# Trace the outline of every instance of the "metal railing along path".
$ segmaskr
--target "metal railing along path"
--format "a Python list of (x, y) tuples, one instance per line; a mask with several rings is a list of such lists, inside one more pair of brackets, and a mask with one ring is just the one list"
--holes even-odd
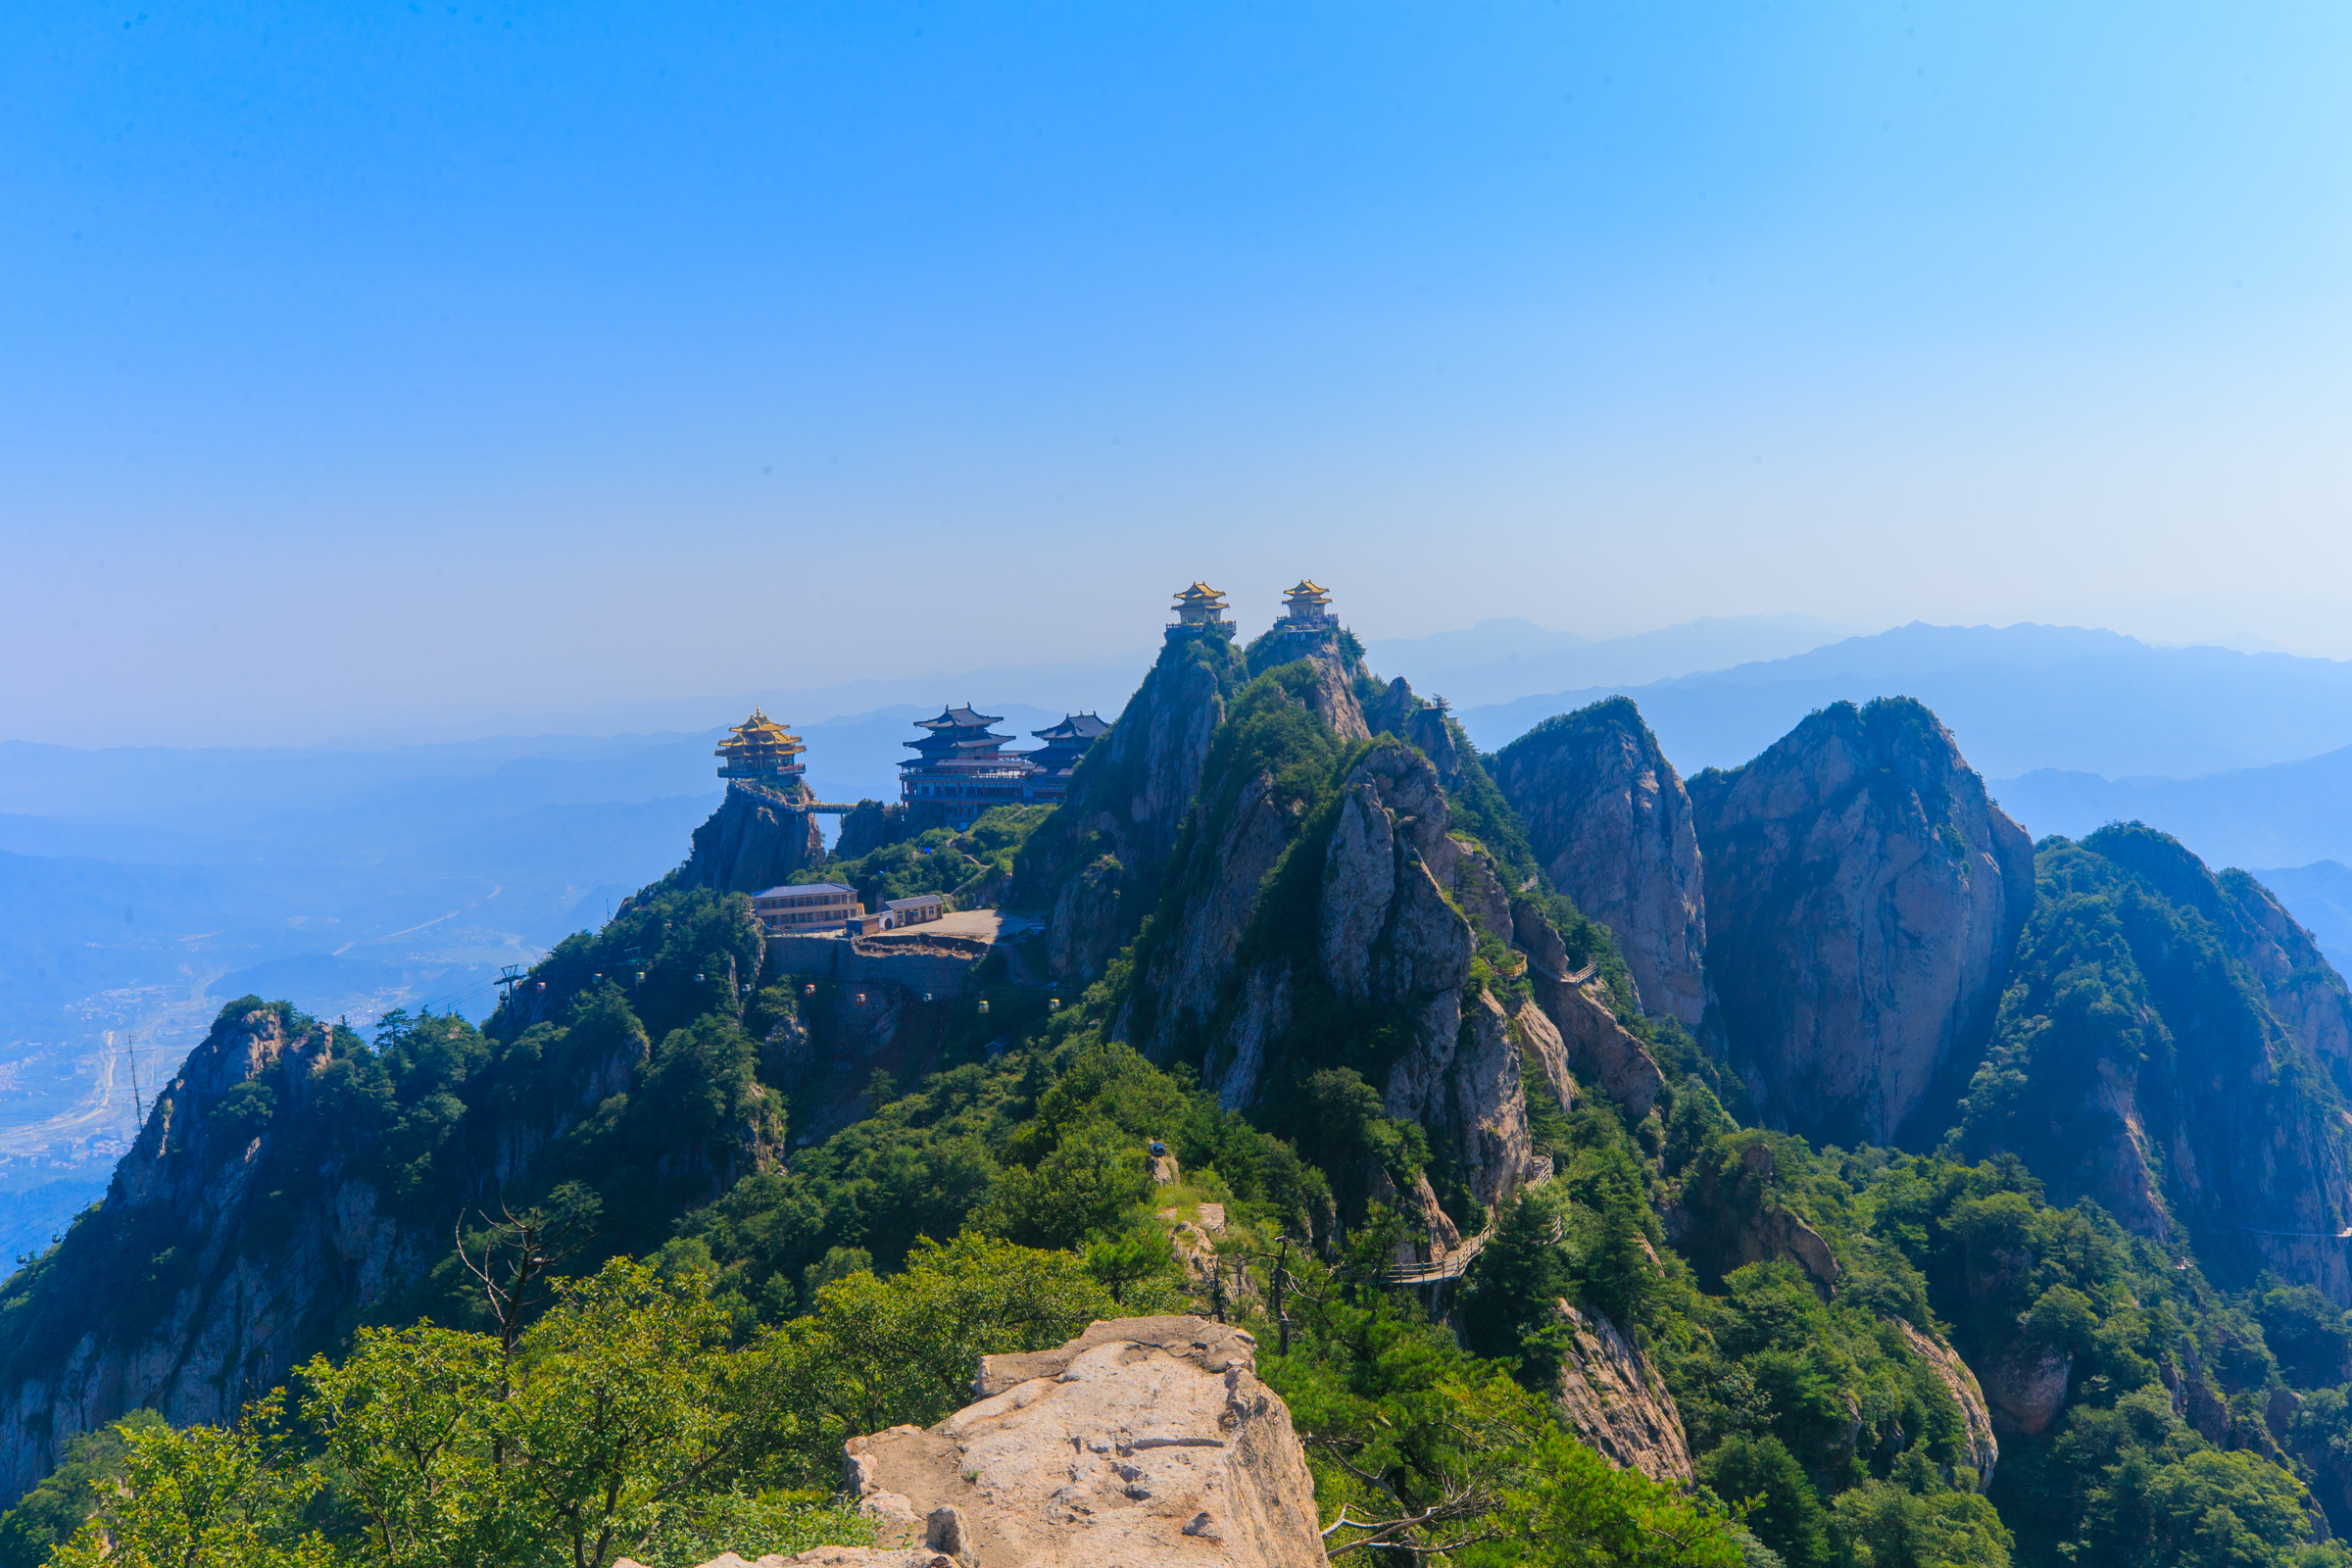
[[(1464, 1273), (1492, 1238), (1498, 1224), (1498, 1217), (1491, 1216), (1487, 1225), (1476, 1235), (1450, 1250), (1442, 1258), (1425, 1264), (1403, 1265), (1385, 1271), (1383, 1278), (1387, 1283), (1418, 1287), (1457, 1278)], [(1546, 1155), (1538, 1157), (1541, 1163), (1538, 1172), (1522, 1187), (1521, 1192), (1532, 1191), (1548, 1183), (1554, 1175), (1553, 1161)]]

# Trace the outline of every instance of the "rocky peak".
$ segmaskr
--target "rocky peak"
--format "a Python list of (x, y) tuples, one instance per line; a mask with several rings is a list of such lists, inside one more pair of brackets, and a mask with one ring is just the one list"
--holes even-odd
[[(1993, 805), (1945, 727), (1911, 699), (1881, 699), (1860, 710), (1844, 702), (1820, 710), (1743, 768), (1702, 773), (1689, 784), (1705, 869), (1706, 961), (1735, 1057), (1769, 1121), (1822, 1140), (1884, 1143), (1933, 1137), (1989, 1035), (2015, 940), (2033, 906), (2032, 847), (2024, 831)], [(1938, 1125), (1907, 1124), (1920, 1112)]]
[[(2190, 1240), (2207, 1274), (2233, 1287), (2251, 1283), (2264, 1268), (2352, 1305), (2352, 1270), (2337, 1233), (2352, 1222), (2352, 1119), (2332, 1079), (2341, 980), (2295, 964), (2298, 933), (2242, 872), (2216, 877), (2177, 842), (2137, 823), (2108, 826), (2080, 843), (2046, 840), (2036, 855), (2041, 899), (2021, 942), (1991, 1047), (1963, 1102), (1955, 1141), (1969, 1157), (2016, 1153), (2046, 1183), (2053, 1202), (2091, 1197), (2132, 1232), (2166, 1244)], [(1997, 1380), (2035, 1388), (2048, 1369), (2009, 1368)]]
[(783, 808), (784, 799), (766, 788), (732, 783), (718, 808), (694, 833), (683, 879), (690, 885), (724, 892), (754, 893), (786, 882), (793, 873), (818, 863), (824, 858), (822, 836), (811, 815)]
[[(1245, 676), (1239, 654), (1223, 639), (1184, 638), (1168, 643), (1109, 732), (1097, 741), (1075, 770), (1068, 800), (1025, 845), (1014, 872), (1013, 902), (1050, 910), (1049, 945), (1056, 974), (1082, 972), (1128, 941), (1149, 912), (1202, 779), (1212, 739)], [(1084, 870), (1092, 884), (1064, 908), (1064, 886)]]
[(1700, 851), (1690, 797), (1631, 700), (1618, 697), (1544, 722), (1494, 756), (1490, 771), (1526, 827), (1529, 841), (1551, 885), (1613, 933), (1645, 1010), (1675, 1017), (1695, 1031), (1701, 1024), (1709, 999), (1703, 970), (1706, 925)]

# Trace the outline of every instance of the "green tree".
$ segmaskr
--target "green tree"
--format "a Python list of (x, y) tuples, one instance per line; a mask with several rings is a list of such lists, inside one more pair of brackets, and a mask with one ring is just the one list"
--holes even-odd
[(929, 1425), (966, 1403), (978, 1355), (1049, 1348), (1072, 1337), (1096, 1318), (1119, 1315), (1108, 1294), (1072, 1254), (1037, 1250), (969, 1233), (949, 1244), (918, 1242), (904, 1272), (886, 1281), (860, 1271), (821, 1287), (812, 1316), (785, 1326), (768, 1339), (774, 1377), (795, 1417), (787, 1439), (807, 1480), (831, 1480), (844, 1440), (898, 1424)]
[(642, 1263), (617, 1258), (565, 1293), (525, 1337), (520, 1377), (497, 1415), (497, 1433), (513, 1468), (511, 1529), (528, 1531), (576, 1568), (607, 1568), (698, 1495), (722, 1490), (749, 1455), (772, 1450), (779, 1437), (780, 1402), (766, 1354), (728, 1355), (722, 1348), (726, 1319), (710, 1298), (707, 1279), (665, 1280)]
[(152, 1409), (140, 1409), (108, 1426), (80, 1434), (73, 1440), (58, 1467), (0, 1519), (0, 1568), (41, 1568), (54, 1548), (72, 1539), (92, 1512), (103, 1490), (111, 1490), (125, 1472), (128, 1430), (165, 1428), (163, 1417)]
[(159, 1423), (123, 1428), (123, 1477), (70, 1542), (48, 1559), (57, 1568), (327, 1568), (334, 1558), (322, 1537), (300, 1528), (297, 1512), (320, 1485), (316, 1472), (296, 1462), (282, 1424), (283, 1395), (280, 1391), (249, 1407), (236, 1427), (172, 1429)]
[(361, 1329), (350, 1355), (338, 1366), (319, 1355), (303, 1367), (305, 1416), (325, 1436), (327, 1451), (340, 1471), (339, 1494), (367, 1522), (372, 1557), (387, 1568), (456, 1567), (499, 1558), (509, 1477), (493, 1457), (493, 1436), (507, 1389), (507, 1363), (498, 1339), (422, 1324), (402, 1330)]
[(2007, 1568), (2013, 1542), (1991, 1503), (1980, 1495), (1925, 1484), (1925, 1491), (1908, 1490), (1891, 1482), (1872, 1480), (1843, 1493), (1834, 1500), (1834, 1530), (1840, 1562), (1856, 1568)]
[(1556, 1303), (1576, 1294), (1576, 1282), (1555, 1239), (1556, 1213), (1540, 1193), (1519, 1195), (1501, 1211), (1494, 1233), (1467, 1275), (1455, 1316), (1465, 1348), (1480, 1356), (1518, 1361), (1518, 1380), (1531, 1391), (1546, 1392), (1557, 1386), (1562, 1351)]
[(1812, 1484), (1788, 1449), (1774, 1436), (1732, 1435), (1705, 1457), (1699, 1468), (1699, 1478), (1733, 1508), (1743, 1510), (1745, 1527), (1796, 1568), (1810, 1568), (1830, 1561), (1824, 1509)]

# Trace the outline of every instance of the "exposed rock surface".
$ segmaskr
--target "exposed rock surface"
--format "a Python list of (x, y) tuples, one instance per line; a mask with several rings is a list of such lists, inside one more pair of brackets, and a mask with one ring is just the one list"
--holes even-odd
[(785, 882), (791, 873), (820, 862), (824, 854), (821, 835), (812, 815), (779, 809), (780, 800), (766, 789), (731, 784), (719, 808), (693, 833), (692, 852), (685, 868), (685, 880), (692, 885), (726, 892), (754, 893)]
[(1841, 1277), (1841, 1268), (1825, 1240), (1788, 1206), (1779, 1188), (1777, 1164), (1769, 1139), (1752, 1132), (1724, 1140), (1695, 1162), (1687, 1175), (1684, 1202), (1670, 1219), (1670, 1228), (1681, 1233), (1703, 1280), (1710, 1281), (1743, 1264), (1783, 1259), (1793, 1261), (1809, 1276), (1822, 1299), (1829, 1300)]
[(1313, 1485), (1284, 1404), (1254, 1375), (1254, 1341), (1241, 1330), (1180, 1315), (1099, 1322), (1057, 1350), (982, 1358), (974, 1403), (927, 1430), (905, 1426), (852, 1441), (848, 1452), (849, 1487), (883, 1526), (938, 1541), (941, 1510), (957, 1509), (955, 1535), (975, 1568), (1157, 1568), (1162, 1564), (1219, 1563), (1250, 1568), (1306, 1568), (1326, 1562), (1314, 1509)]
[[(1169, 642), (1108, 733), (1096, 742), (1077, 766), (1065, 804), (1033, 835), (1020, 856), (1007, 902), (1050, 911), (1049, 948), (1059, 973), (1078, 972), (1126, 943), (1149, 911), (1199, 787), (1213, 735), (1245, 674), (1239, 653), (1222, 638), (1182, 638)], [(1064, 884), (1080, 867), (1118, 873), (1102, 877), (1068, 908), (1060, 902)]]
[(1990, 1033), (2012, 948), (2033, 906), (2032, 848), (2024, 831), (1993, 805), (1946, 729), (1916, 701), (1884, 698), (1861, 710), (1842, 702), (1817, 712), (1753, 761), (1730, 773), (1711, 769), (1690, 782), (1706, 871), (1707, 971), (1719, 998), (1732, 1049), (1768, 1121), (1821, 1141), (1880, 1143), (1935, 1137)]
[(1990, 1402), (1994, 1428), (2036, 1437), (2048, 1429), (2064, 1404), (2071, 1374), (2072, 1354), (2063, 1350), (2022, 1347), (2012, 1352), (1990, 1358), (1982, 1367), (1984, 1391)]
[(1494, 756), (1490, 771), (1525, 825), (1528, 839), (1552, 885), (1613, 933), (1647, 1011), (1673, 1016), (1695, 1031), (1703, 1023), (1708, 998), (1703, 968), (1706, 929), (1701, 858), (1690, 797), (1631, 700), (1619, 696), (1544, 722)]
[(1061, 886), (1048, 922), (1048, 964), (1054, 975), (1085, 975), (1097, 973), (1117, 947), (1119, 903), (1126, 872), (1114, 856), (1103, 855), (1078, 871)]
[(1608, 1318), (1596, 1310), (1582, 1310), (1562, 1299), (1554, 1307), (1566, 1332), (1561, 1380), (1555, 1402), (1567, 1426), (1587, 1444), (1621, 1468), (1635, 1468), (1655, 1481), (1688, 1486), (1695, 1476), (1679, 1411), (1670, 1393), (1645, 1356), (1628, 1342)]
[[(294, 1112), (318, 1095), (336, 1053), (325, 1030), (312, 1026), (294, 1032), (278, 1007), (225, 1012), (156, 1102), (141, 1136), (120, 1165), (101, 1207), (55, 1255), (44, 1300), (26, 1302), (11, 1326), (8, 1351), (41, 1370), (0, 1393), (0, 1494), (12, 1500), (47, 1473), (72, 1438), (145, 1405), (176, 1424), (232, 1423), (245, 1400), (284, 1380), (294, 1363), (327, 1344), (347, 1314), (393, 1299), (445, 1251), (447, 1236), (402, 1231), (372, 1184), (343, 1175), (339, 1157), (295, 1188), (267, 1192), (279, 1133), (260, 1131), (220, 1107), (270, 1103)], [(555, 1123), (514, 1121), (500, 1128), (489, 1150), (498, 1177), (516, 1168), (639, 1066), (648, 1042), (637, 1032), (606, 1059), (581, 1062), (580, 1100), (559, 1108)], [(127, 1247), (142, 1256), (175, 1249), (152, 1267), (163, 1292), (148, 1313), (109, 1286)]]
[(833, 852), (840, 858), (857, 858), (905, 837), (907, 826), (905, 807), (864, 798), (842, 817)]
[(2352, 991), (2321, 952), (2311, 933), (2296, 922), (2266, 887), (2243, 870), (2229, 869), (2216, 874), (2215, 884), (2228, 901), (2217, 922), (2229, 932), (2230, 947), (2262, 989), (2271, 1009), (2341, 1093), (2352, 1097)]
[(1371, 732), (1353, 690), (1352, 672), (1341, 656), (1335, 642), (1327, 640), (1317, 645), (1307, 657), (1316, 678), (1303, 696), (1307, 705), (1341, 741), (1352, 742), (1370, 739)]
[[(1661, 1097), (1663, 1073), (1643, 1043), (1624, 1027), (1604, 1000), (1605, 988), (1593, 978), (1572, 983), (1563, 975), (1567, 962), (1563, 941), (1535, 904), (1522, 903), (1511, 910), (1517, 948), (1527, 958), (1530, 990), (1546, 1022), (1550, 1039), (1558, 1043), (1562, 1065), (1639, 1117), (1649, 1113)], [(1556, 1091), (1560, 1081), (1547, 1058), (1540, 1058)], [(1549, 1043), (1538, 1034), (1522, 1036), (1547, 1049)]]
[(1891, 1319), (1911, 1352), (1934, 1370), (1960, 1410), (1968, 1433), (1969, 1462), (1978, 1473), (1977, 1491), (1988, 1489), (2000, 1455), (1991, 1415), (1978, 1378), (1950, 1346), (1923, 1332), (1899, 1316)]

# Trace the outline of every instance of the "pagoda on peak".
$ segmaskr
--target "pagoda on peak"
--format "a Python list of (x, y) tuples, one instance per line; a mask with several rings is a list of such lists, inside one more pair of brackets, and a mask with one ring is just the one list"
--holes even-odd
[(1324, 623), (1333, 620), (1329, 608), (1331, 593), (1310, 579), (1303, 578), (1286, 594), (1286, 618), (1293, 622)]
[(1237, 629), (1236, 624), (1225, 616), (1229, 608), (1221, 592), (1200, 581), (1197, 581), (1175, 597), (1174, 609), (1180, 618), (1168, 627), (1169, 637), (1223, 635), (1230, 638)]
[(1021, 754), (1001, 751), (1012, 738), (989, 730), (1003, 715), (982, 715), (967, 706), (944, 710), (938, 717), (914, 721), (916, 727), (927, 732), (921, 739), (902, 743), (918, 755), (902, 760), (902, 798), (912, 825), (966, 827), (984, 811), (998, 806), (1022, 804), (1024, 780), (1033, 772), (1033, 764)]
[(1047, 744), (1023, 755), (1035, 770), (1026, 781), (1025, 800), (1030, 803), (1058, 805), (1066, 799), (1074, 768), (1095, 741), (1109, 730), (1111, 726), (1090, 711), (1067, 715), (1059, 723), (1030, 733)]
[(1335, 648), (1339, 622), (1330, 610), (1331, 593), (1311, 579), (1303, 578), (1285, 595), (1286, 613), (1275, 619), (1269, 633), (1278, 640), (1273, 644), (1283, 659), (1303, 657), (1318, 648)]
[(712, 754), (722, 760), (716, 775), (729, 780), (790, 787), (797, 785), (806, 768), (798, 759), (807, 748), (797, 736), (756, 708), (744, 723), (733, 727)]

